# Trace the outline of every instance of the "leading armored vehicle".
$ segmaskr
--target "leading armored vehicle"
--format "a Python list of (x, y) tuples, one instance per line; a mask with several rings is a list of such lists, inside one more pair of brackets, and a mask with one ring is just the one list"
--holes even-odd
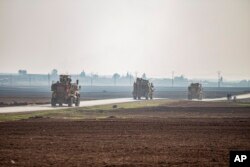
[(141, 78), (137, 78), (133, 85), (133, 92), (132, 92), (134, 100), (135, 99), (141, 99), (141, 97), (145, 97), (146, 99), (151, 98), (149, 99), (153, 99), (153, 95), (154, 89), (153, 83), (151, 83), (147, 80)]
[(80, 91), (80, 86), (78, 85), (78, 81), (77, 79), (76, 83), (71, 83), (71, 79), (70, 75), (60, 75), (60, 81), (58, 81), (55, 83), (51, 85), (52, 96), (51, 100), (51, 104), (52, 106), (56, 106), (56, 104), (60, 104), (58, 105), (61, 106), (64, 104), (68, 104), (69, 107), (71, 107), (74, 103), (76, 107), (80, 105), (80, 94), (79, 89)]
[(191, 83), (189, 87), (188, 88), (188, 98), (189, 100), (196, 99), (202, 100), (203, 98), (203, 89), (201, 84), (199, 83)]

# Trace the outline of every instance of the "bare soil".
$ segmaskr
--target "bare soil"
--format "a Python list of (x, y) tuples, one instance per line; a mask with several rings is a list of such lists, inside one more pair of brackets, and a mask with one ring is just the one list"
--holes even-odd
[[(120, 109), (117, 111), (112, 111), (110, 116), (105, 119), (97, 120), (93, 119), (72, 121), (72, 120), (46, 118), (40, 117), (34, 117), (27, 120), (23, 120), (14, 122), (0, 122), (0, 166), (229, 166), (229, 150), (250, 150), (250, 107), (224, 107), (220, 106), (214, 107), (191, 103), (186, 104), (180, 107), (178, 102), (176, 105), (136, 110)], [(135, 118), (119, 119), (115, 112), (126, 114), (134, 114)], [(140, 113), (141, 117), (135, 117)]]

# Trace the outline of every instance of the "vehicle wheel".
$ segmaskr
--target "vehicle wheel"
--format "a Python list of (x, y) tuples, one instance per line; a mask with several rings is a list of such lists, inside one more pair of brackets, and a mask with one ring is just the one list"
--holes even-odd
[(199, 100), (202, 100), (202, 95), (200, 95), (199, 98)]
[(56, 105), (56, 103), (55, 98), (51, 98), (51, 106), (55, 107)]
[(76, 99), (75, 106), (79, 106), (80, 105), (80, 101), (79, 97)]
[(73, 101), (73, 97), (70, 97), (69, 101), (68, 102), (68, 106), (71, 107), (72, 107)]

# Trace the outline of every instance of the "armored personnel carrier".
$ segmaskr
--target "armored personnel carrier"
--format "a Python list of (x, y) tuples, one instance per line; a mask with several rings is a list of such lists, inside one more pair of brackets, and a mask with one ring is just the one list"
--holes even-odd
[(149, 99), (153, 99), (153, 95), (154, 89), (153, 83), (151, 83), (147, 80), (141, 78), (137, 78), (133, 85), (133, 90), (132, 94), (134, 99), (141, 99), (141, 97), (145, 97), (146, 99), (151, 98)]
[(56, 104), (60, 104), (58, 105), (61, 106), (64, 104), (68, 104), (69, 107), (71, 107), (74, 103), (76, 107), (80, 105), (80, 94), (79, 89), (80, 91), (80, 86), (78, 85), (78, 81), (77, 79), (76, 83), (71, 83), (71, 79), (70, 75), (60, 75), (60, 81), (58, 81), (55, 83), (51, 85), (52, 96), (51, 100), (51, 104), (52, 106), (56, 106)]
[(188, 88), (188, 98), (189, 100), (196, 99), (202, 100), (203, 96), (203, 89), (201, 84), (199, 83), (191, 83), (189, 87)]

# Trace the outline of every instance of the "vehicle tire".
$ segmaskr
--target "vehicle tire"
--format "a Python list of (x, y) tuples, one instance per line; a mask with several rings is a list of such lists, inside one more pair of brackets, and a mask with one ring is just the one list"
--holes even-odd
[(76, 99), (75, 106), (79, 106), (80, 104), (80, 98), (79, 97)]
[(51, 98), (51, 106), (54, 107), (56, 106), (56, 102), (55, 98)]
[(70, 97), (68, 103), (68, 107), (72, 107), (73, 101), (73, 97)]
[(202, 95), (199, 95), (199, 100), (202, 100)]

